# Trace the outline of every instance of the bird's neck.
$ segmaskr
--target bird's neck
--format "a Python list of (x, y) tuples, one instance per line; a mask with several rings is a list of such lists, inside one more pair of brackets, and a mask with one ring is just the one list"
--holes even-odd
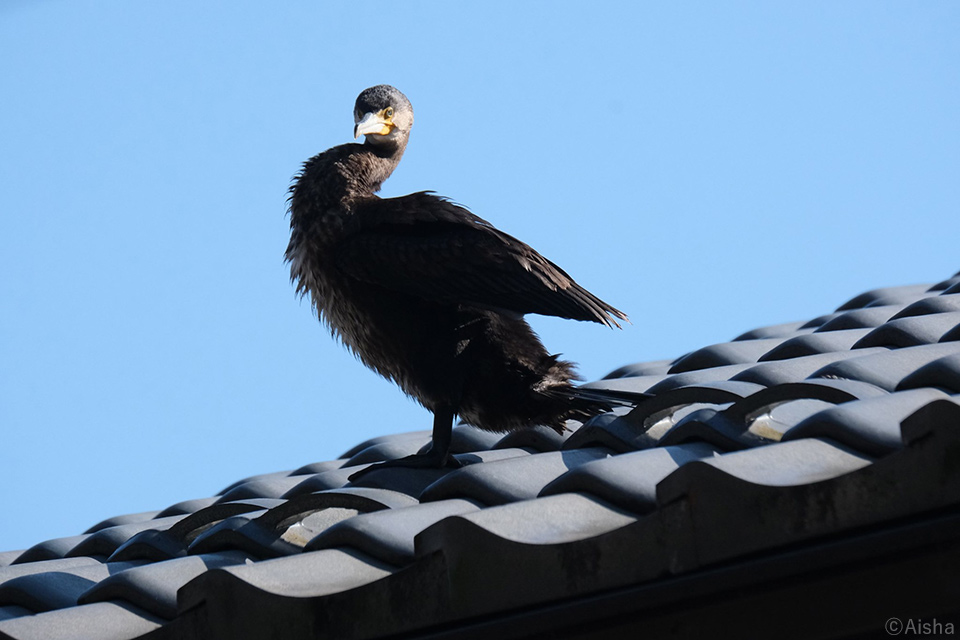
[(356, 197), (369, 196), (379, 191), (382, 185), (390, 176), (400, 162), (406, 146), (405, 142), (394, 144), (372, 144), (368, 142), (358, 146), (347, 168), (348, 183), (347, 187), (348, 195)]
[(403, 154), (405, 144), (389, 146), (351, 143), (335, 147), (312, 158), (306, 162), (291, 188), (290, 202), (291, 224), (293, 228), (309, 228), (324, 212), (337, 210), (346, 213), (353, 211), (356, 202), (373, 197), (397, 166)]

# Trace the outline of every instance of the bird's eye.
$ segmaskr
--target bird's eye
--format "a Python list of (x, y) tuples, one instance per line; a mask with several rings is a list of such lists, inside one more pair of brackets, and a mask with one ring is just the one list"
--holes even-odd
[(389, 107), (384, 110), (384, 116), (388, 118), (389, 118), (393, 117), (394, 113), (394, 109), (391, 107)]

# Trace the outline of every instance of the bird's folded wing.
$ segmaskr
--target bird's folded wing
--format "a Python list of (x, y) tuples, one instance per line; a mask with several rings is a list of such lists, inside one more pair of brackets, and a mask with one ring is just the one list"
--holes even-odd
[(584, 289), (560, 268), (520, 241), (495, 229), (488, 223), (453, 203), (428, 193), (419, 193), (400, 198), (370, 200), (358, 213), (363, 219), (363, 229), (341, 245), (336, 256), (338, 267), (346, 274), (358, 280), (432, 301), (471, 305), (522, 314), (533, 313), (599, 322), (611, 326), (619, 326), (615, 319), (626, 319), (625, 315)]

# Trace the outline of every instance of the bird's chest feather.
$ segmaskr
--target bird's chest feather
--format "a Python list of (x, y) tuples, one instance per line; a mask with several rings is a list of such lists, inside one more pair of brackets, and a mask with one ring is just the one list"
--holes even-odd
[(311, 238), (303, 238), (300, 242), (292, 243), (288, 253), (291, 269), (291, 277), (301, 295), (309, 296), (312, 306), (322, 321), (349, 347), (354, 350), (362, 349), (369, 341), (371, 319), (368, 313), (354, 302), (355, 298), (348, 280), (338, 272), (334, 263), (335, 247)]
[(330, 245), (324, 247), (305, 239), (301, 244), (292, 244), (288, 255), (291, 265), (291, 276), (301, 294), (310, 296), (311, 303), (319, 318), (335, 336), (367, 365), (405, 387), (406, 372), (411, 361), (422, 346), (414, 335), (421, 313), (409, 302), (391, 293), (354, 280), (338, 270), (334, 259), (336, 248)]

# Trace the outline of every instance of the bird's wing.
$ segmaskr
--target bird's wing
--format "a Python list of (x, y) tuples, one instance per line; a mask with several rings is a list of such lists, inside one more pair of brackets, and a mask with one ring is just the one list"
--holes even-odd
[(616, 319), (627, 320), (626, 315), (601, 300), (576, 283), (568, 274), (524, 243), (500, 231), (458, 205), (430, 193), (423, 192), (392, 199), (373, 198), (359, 205), (357, 214), (362, 221), (362, 229), (340, 245), (336, 256), (337, 266), (346, 274), (358, 280), (441, 303), (459, 303), (523, 314), (534, 313), (619, 326)]

